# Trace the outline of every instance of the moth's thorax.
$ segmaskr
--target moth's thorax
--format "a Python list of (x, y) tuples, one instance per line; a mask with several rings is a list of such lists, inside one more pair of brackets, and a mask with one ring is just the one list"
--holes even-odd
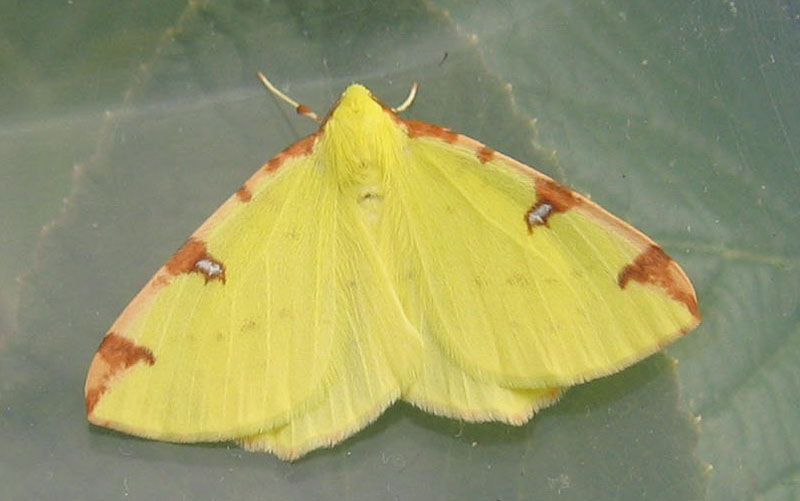
[(399, 157), (404, 148), (407, 136), (392, 112), (380, 104), (365, 87), (355, 84), (347, 88), (325, 123), (319, 145), (326, 160), (324, 168), (328, 169), (342, 188), (384, 185), (387, 177), (392, 175), (387, 166), (398, 164)]

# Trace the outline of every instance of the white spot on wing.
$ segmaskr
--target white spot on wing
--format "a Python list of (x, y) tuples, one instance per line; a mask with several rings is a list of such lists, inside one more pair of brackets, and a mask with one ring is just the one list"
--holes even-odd
[(195, 268), (205, 274), (209, 279), (219, 276), (223, 273), (223, 269), (221, 264), (212, 260), (205, 258), (198, 260), (195, 264)]
[(553, 206), (548, 203), (543, 203), (529, 212), (528, 217), (528, 222), (530, 226), (541, 225), (545, 224), (549, 216), (553, 210)]

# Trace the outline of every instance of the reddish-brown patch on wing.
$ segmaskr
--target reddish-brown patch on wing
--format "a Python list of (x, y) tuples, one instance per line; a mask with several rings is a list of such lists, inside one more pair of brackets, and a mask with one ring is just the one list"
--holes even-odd
[(243, 202), (249, 202), (252, 198), (252, 193), (246, 185), (243, 185), (237, 190), (236, 195), (239, 200)]
[(296, 107), (296, 112), (301, 115), (307, 115), (314, 112), (306, 105), (301, 104)]
[(85, 395), (85, 402), (87, 415), (90, 415), (102, 395), (107, 389), (103, 384), (102, 386), (96, 387), (88, 388)]
[(205, 242), (194, 238), (190, 237), (178, 251), (169, 259), (165, 265), (167, 272), (172, 275), (195, 272), (203, 275), (207, 284), (211, 280), (219, 280), (225, 283), (225, 267), (223, 263), (213, 257), (207, 252)]
[(205, 243), (190, 237), (176, 253), (169, 259), (165, 265), (166, 270), (172, 275), (176, 275), (193, 271), (195, 264), (200, 258), (206, 254), (206, 248)]
[(321, 129), (305, 138), (291, 145), (266, 163), (264, 167), (268, 172), (276, 171), (287, 159), (297, 156), (306, 155), (311, 153), (317, 138), (322, 129)]
[(700, 316), (696, 298), (686, 279), (675, 262), (659, 247), (655, 245), (651, 245), (636, 257), (634, 261), (623, 269), (618, 276), (618, 286), (624, 288), (632, 280), (642, 283), (648, 283), (664, 289), (675, 300), (685, 304), (690, 313), (699, 320)]
[(144, 361), (151, 366), (155, 363), (155, 358), (151, 351), (147, 348), (135, 345), (131, 340), (112, 332), (106, 335), (98, 349), (98, 354), (114, 369), (124, 369), (129, 367), (140, 361)]
[(155, 363), (155, 357), (149, 349), (136, 345), (130, 340), (113, 332), (109, 332), (103, 340), (95, 356), (90, 369), (85, 392), (87, 414), (91, 414), (98, 401), (107, 390), (109, 382), (126, 370), (139, 362), (143, 362), (151, 366)]
[(412, 120), (402, 120), (402, 123), (406, 126), (409, 136), (413, 138), (424, 136), (436, 137), (448, 143), (455, 143), (460, 135), (446, 128), (425, 122)]
[(475, 153), (477, 157), (481, 163), (485, 163), (492, 160), (495, 155), (495, 151), (492, 149), (484, 145)]
[(550, 179), (541, 178), (536, 181), (536, 189), (537, 199), (540, 201), (544, 200), (551, 204), (557, 212), (564, 212), (582, 203), (581, 199), (576, 195), (574, 191)]
[(581, 204), (582, 200), (570, 189), (550, 179), (544, 178), (539, 178), (536, 182), (536, 196), (537, 200), (525, 214), (524, 218), (530, 234), (536, 226), (544, 225), (549, 227), (548, 220), (555, 212), (564, 212), (572, 208)]

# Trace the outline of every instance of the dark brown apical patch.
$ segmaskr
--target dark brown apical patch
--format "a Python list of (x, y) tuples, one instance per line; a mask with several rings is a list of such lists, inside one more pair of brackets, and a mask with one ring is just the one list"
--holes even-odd
[(102, 395), (108, 390), (108, 382), (115, 376), (139, 362), (143, 362), (151, 366), (155, 364), (155, 357), (149, 349), (136, 345), (130, 340), (113, 332), (109, 332), (102, 341), (96, 355), (104, 362), (102, 373), (87, 387), (86, 398), (86, 404), (87, 414), (91, 413)]
[(137, 346), (130, 340), (113, 332), (111, 332), (106, 335), (97, 351), (112, 368), (127, 368), (140, 361), (144, 361), (149, 365), (154, 365), (155, 359), (151, 351), (145, 347)]
[(618, 286), (624, 288), (631, 280), (643, 283), (648, 283), (662, 288), (674, 299), (684, 304), (693, 316), (699, 319), (700, 315), (696, 299), (683, 275), (677, 271), (679, 269), (672, 259), (657, 245), (652, 245), (637, 256), (635, 260), (621, 271), (618, 276)]

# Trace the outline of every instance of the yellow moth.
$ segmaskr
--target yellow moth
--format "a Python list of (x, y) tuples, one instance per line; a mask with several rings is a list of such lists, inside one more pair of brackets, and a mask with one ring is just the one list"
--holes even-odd
[[(472, 139), (428, 123), (401, 119), (361, 85), (350, 85), (314, 134), (292, 145), (262, 167), (204, 223), (150, 280), (111, 326), (91, 363), (85, 388), (88, 419), (94, 424), (153, 439), (180, 442), (235, 440), (248, 449), (270, 451), (284, 459), (294, 459), (314, 449), (334, 445), (370, 423), (395, 401), (401, 398), (431, 413), (469, 421), (497, 421), (519, 425), (558, 399), (562, 388), (615, 372), (643, 358), (699, 325), (700, 317), (693, 287), (682, 269), (651, 239), (584, 197), (539, 172)], [(317, 116), (280, 93), (262, 76), (264, 83), (308, 117)]]

